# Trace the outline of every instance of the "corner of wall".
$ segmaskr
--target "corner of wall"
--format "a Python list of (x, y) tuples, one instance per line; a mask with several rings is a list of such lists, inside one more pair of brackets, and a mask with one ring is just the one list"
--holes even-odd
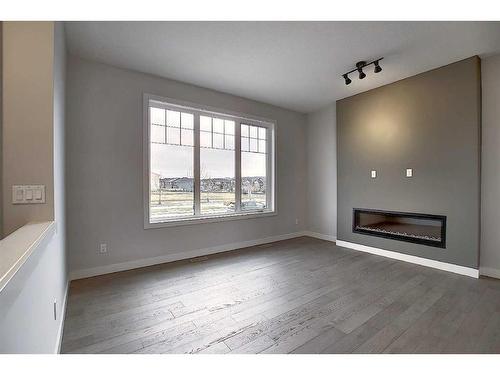
[(336, 189), (337, 183), (336, 168), (337, 164), (336, 157), (336, 103), (330, 104), (314, 112), (308, 114), (306, 120), (306, 147), (307, 161), (306, 165), (307, 173), (306, 203), (307, 231), (316, 237), (331, 240), (336, 239), (336, 226), (337, 212)]
[[(58, 350), (62, 334), (68, 283), (65, 231), (64, 129), (65, 125), (65, 63), (66, 55), (63, 24), (50, 22), (3, 22), (3, 71), (6, 71), (3, 88), (3, 122), (4, 138), (3, 159), (3, 190), (4, 223), (9, 233), (31, 221), (56, 221), (56, 231), (46, 246), (32, 255), (10, 282), (9, 289), (15, 292), (10, 294), (4, 291), (0, 294), (2, 310), (9, 318), (0, 320), (0, 330), (2, 334), (2, 351), (10, 353), (52, 353)], [(46, 185), (46, 204), (12, 206), (8, 187), (14, 184), (29, 184), (34, 182)], [(27, 128), (34, 136), (26, 138), (24, 131), (20, 132), (21, 125)], [(26, 107), (25, 102), (33, 100), (33, 106)], [(54, 317), (53, 303), (57, 309)]]

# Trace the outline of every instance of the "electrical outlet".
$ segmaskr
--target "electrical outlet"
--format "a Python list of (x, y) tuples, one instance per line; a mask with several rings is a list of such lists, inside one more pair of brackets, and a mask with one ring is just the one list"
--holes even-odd
[(297, 226), (299, 224), (299, 220), (300, 219), (296, 218), (295, 223)]
[(54, 300), (53, 307), (54, 320), (57, 320), (57, 300)]
[(104, 254), (107, 253), (108, 249), (107, 248), (107, 244), (105, 243), (101, 243), (99, 248), (99, 252), (100, 254)]

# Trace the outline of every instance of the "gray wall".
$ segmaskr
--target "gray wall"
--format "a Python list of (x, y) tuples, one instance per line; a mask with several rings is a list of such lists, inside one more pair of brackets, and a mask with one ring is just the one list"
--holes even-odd
[[(154, 76), (126, 70), (69, 56), (67, 72), (68, 93), (67, 98), (66, 168), (68, 244), (71, 270), (78, 270), (206, 248), (300, 231), (304, 229), (306, 184), (305, 167), (305, 115), (237, 97)], [(277, 199), (278, 215), (271, 217), (143, 230), (142, 151), (142, 93), (148, 93), (275, 119), (277, 123)], [(98, 255), (98, 243), (108, 243), (107, 255)]]
[[(3, 145), (2, 149), (3, 175), (3, 227), (5, 237), (29, 221), (54, 220), (53, 167), (53, 73), (54, 65), (53, 22), (3, 22)], [(45, 184), (46, 204), (12, 205), (12, 186), (17, 184)]]
[[(342, 100), (337, 102), (338, 230), (337, 239), (471, 267), (477, 268), (479, 251), (480, 141), (480, 61), (474, 57)], [(448, 219), (447, 248), (443, 249), (352, 233), (352, 207), (370, 208), (446, 215)], [(405, 168), (414, 168), (414, 178), (404, 178)], [(370, 169), (378, 170), (377, 179), (370, 179)]]
[[(48, 92), (49, 100), (43, 100), (50, 108), (40, 107), (40, 101), (33, 107), (29, 106), (10, 108), (11, 116), (18, 116), (13, 110), (21, 110), (25, 112), (39, 111), (52, 114), (49, 122), (43, 121), (37, 125), (43, 127), (43, 131), (51, 135), (50, 158), (40, 158), (37, 163), (48, 162), (51, 166), (43, 165), (44, 173), (54, 170), (49, 176), (45, 176), (54, 188), (54, 201), (51, 208), (55, 214), (56, 232), (46, 246), (35, 251), (0, 293), (0, 353), (54, 353), (57, 349), (63, 322), (63, 303), (66, 295), (67, 279), (67, 272), (65, 246), (64, 205), (64, 128), (65, 64), (66, 56), (63, 27), (61, 23), (46, 22), (42, 23), (17, 23), (7, 36), (19, 41), (19, 32), (23, 38), (23, 43), (18, 45), (16, 49), (33, 49), (44, 52), (37, 59), (19, 62), (19, 68), (37, 71), (38, 65), (51, 67), (49, 75), (32, 76), (31, 84), (44, 93)], [(20, 175), (23, 181), (33, 181), (30, 169), (20, 169), (26, 174)], [(47, 138), (43, 137), (32, 141), (39, 147), (46, 147)], [(10, 63), (15, 65), (16, 56), (21, 59), (24, 53), (9, 56)], [(57, 319), (53, 319), (53, 302), (57, 300)], [(37, 45), (42, 38), (45, 42), (43, 49)], [(36, 117), (37, 113), (28, 113), (21, 116)], [(34, 220), (44, 220), (45, 215), (38, 217), (33, 217)], [(18, 138), (10, 138), (17, 145)], [(22, 139), (19, 144), (24, 144)]]
[(307, 229), (313, 232), (334, 238), (336, 236), (337, 216), (337, 177), (336, 154), (336, 112), (335, 103), (334, 103), (322, 109), (308, 115), (307, 120), (307, 220)]
[(481, 175), (482, 181), (482, 201), (481, 250), (480, 263), (482, 273), (500, 278), (500, 233), (499, 229), (500, 217), (500, 96), (500, 56), (482, 59), (482, 171)]
[[(58, 320), (62, 328), (64, 316), (63, 304), (65, 301), (69, 279), (67, 250), (66, 239), (66, 208), (65, 175), (65, 153), (66, 103), (66, 58), (67, 54), (65, 42), (65, 36), (64, 25), (61, 21), (54, 23), (54, 58), (53, 129), (54, 143), (53, 156), (54, 174), (53, 178), (54, 184), (54, 218), (56, 227), (56, 231), (52, 243), (54, 253), (51, 257), (51, 265), (54, 269), (49, 274), (53, 280), (54, 287), (53, 292), (57, 298)], [(62, 337), (56, 336), (57, 340)], [(62, 334), (62, 331), (57, 333)]]
[(53, 142), (54, 146), (53, 153), (54, 179), (54, 219), (56, 223), (58, 241), (61, 249), (65, 249), (66, 226), (65, 197), (65, 117), (66, 95), (66, 52), (64, 28), (63, 23), (57, 21), (54, 26), (54, 55), (53, 116)]

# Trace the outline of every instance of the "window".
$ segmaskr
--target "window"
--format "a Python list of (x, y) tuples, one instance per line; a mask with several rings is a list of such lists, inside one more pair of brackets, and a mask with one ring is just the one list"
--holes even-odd
[(182, 111), (177, 111), (154, 107), (150, 107), (151, 140), (150, 149), (151, 154), (150, 163), (150, 222), (156, 222), (172, 218), (188, 217), (194, 215), (194, 171), (193, 167), (194, 153), (194, 114)]
[(200, 201), (201, 215), (226, 214), (235, 213), (235, 180), (236, 176), (235, 165), (234, 133), (235, 121), (200, 115), (200, 175), (201, 197)]
[(241, 209), (245, 211), (257, 209), (264, 209), (267, 203), (266, 194), (266, 173), (268, 156), (267, 149), (267, 129), (264, 127), (254, 126), (241, 123)]
[(193, 105), (179, 104), (145, 95), (145, 141), (147, 174), (145, 190), (146, 213), (145, 226), (152, 227), (172, 224), (208, 221), (272, 214), (275, 210), (274, 203), (274, 123), (225, 113), (220, 110), (202, 110)]

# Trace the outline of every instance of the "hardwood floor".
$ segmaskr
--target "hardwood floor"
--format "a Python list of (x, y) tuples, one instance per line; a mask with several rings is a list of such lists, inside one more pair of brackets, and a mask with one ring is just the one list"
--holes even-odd
[(492, 279), (475, 279), (338, 247), (330, 242), (305, 237), (216, 255), (80, 280), (71, 282), (64, 330), (62, 353), (500, 353), (500, 281)]

